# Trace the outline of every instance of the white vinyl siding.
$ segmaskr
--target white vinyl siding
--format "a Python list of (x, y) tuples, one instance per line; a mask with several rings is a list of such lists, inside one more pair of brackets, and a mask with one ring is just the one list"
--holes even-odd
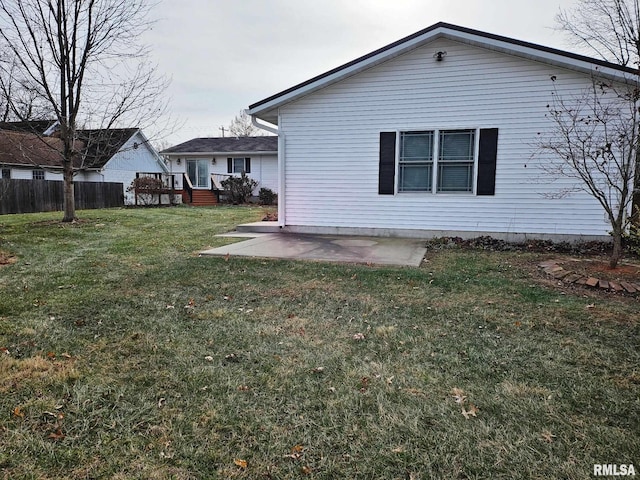
[[(587, 193), (579, 192), (563, 199), (553, 198), (548, 194), (575, 185), (565, 179), (550, 178), (538, 167), (542, 158), (534, 145), (550, 124), (545, 116), (554, 86), (562, 94), (576, 93), (590, 85), (589, 75), (441, 38), (428, 44), (281, 107), (279, 113), (279, 129), (284, 133), (285, 225), (308, 227), (342, 227), (482, 232), (526, 233), (530, 234), (607, 235), (608, 225), (601, 208)], [(496, 168), (495, 195), (399, 193), (395, 195), (378, 195), (378, 177), (380, 132), (456, 130), (461, 129), (495, 128), (499, 129)], [(436, 62), (433, 57), (435, 51), (448, 51), (443, 62)]]

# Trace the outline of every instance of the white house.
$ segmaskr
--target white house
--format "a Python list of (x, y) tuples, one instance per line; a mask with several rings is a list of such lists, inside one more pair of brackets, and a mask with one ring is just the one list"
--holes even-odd
[(230, 176), (238, 176), (244, 171), (247, 175), (258, 182), (255, 194), (263, 187), (278, 192), (277, 136), (258, 136), (256, 137), (234, 137), (196, 138), (162, 151), (161, 154), (167, 158), (170, 172), (175, 175), (177, 189), (183, 189), (183, 202), (198, 205), (211, 205), (218, 202), (218, 194), (219, 182)]
[(563, 51), (448, 24), (439, 23), (249, 106), (248, 112), (256, 123), (269, 122), (267, 129), (279, 135), (279, 223), (286, 231), (411, 236), (456, 235), (465, 237), (483, 235), (514, 239), (530, 237), (558, 239), (608, 238), (609, 225), (600, 204), (585, 192), (561, 198), (550, 198), (549, 193), (567, 186), (562, 179), (552, 179), (541, 170), (536, 149), (537, 135), (550, 127), (547, 114), (553, 88), (567, 95), (582, 91), (591, 84), (593, 71), (615, 80), (633, 74), (634, 70)]
[[(124, 129), (82, 130), (78, 132), (81, 153), (74, 158), (75, 182), (111, 182), (122, 183), (125, 204), (134, 204), (135, 200), (133, 192), (126, 191), (138, 173), (164, 174), (168, 170), (162, 159), (151, 145), (140, 129), (133, 128)], [(27, 179), (62, 180), (61, 151), (61, 142), (55, 135), (55, 126), (50, 122), (20, 122), (20, 123), (0, 125), (0, 169), (2, 178)], [(35, 131), (45, 123), (52, 124), (44, 130)]]

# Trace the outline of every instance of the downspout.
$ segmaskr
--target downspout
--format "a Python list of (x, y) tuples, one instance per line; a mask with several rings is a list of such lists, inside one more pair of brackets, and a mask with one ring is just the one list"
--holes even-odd
[(251, 115), (252, 124), (256, 127), (274, 134), (278, 136), (278, 153), (277, 157), (278, 165), (278, 226), (281, 228), (286, 225), (285, 218), (285, 135), (277, 128), (271, 127), (271, 126), (259, 123), (254, 115)]

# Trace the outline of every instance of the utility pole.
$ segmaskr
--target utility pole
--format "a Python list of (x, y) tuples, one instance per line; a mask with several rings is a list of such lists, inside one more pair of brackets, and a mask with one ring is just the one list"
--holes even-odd
[(223, 139), (225, 136), (225, 128), (226, 127), (222, 126), (218, 129), (221, 130), (222, 134)]

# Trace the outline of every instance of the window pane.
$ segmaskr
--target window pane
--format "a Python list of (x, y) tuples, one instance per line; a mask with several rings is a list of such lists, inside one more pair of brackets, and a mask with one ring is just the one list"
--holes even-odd
[(208, 159), (199, 159), (197, 162), (197, 179), (198, 177), (197, 186), (200, 187), (208, 187)]
[(240, 173), (245, 170), (245, 159), (243, 158), (234, 158), (233, 161), (233, 173)]
[(472, 192), (472, 185), (473, 163), (447, 162), (442, 162), (438, 164), (438, 192)]
[(187, 174), (191, 182), (194, 187), (209, 187), (208, 172), (208, 159), (193, 159), (191, 160), (187, 160)]
[(399, 175), (398, 192), (430, 192), (432, 188), (433, 158), (433, 152), (434, 132), (430, 131), (423, 131), (419, 132), (408, 132), (402, 133), (401, 137), (399, 167)]
[(431, 191), (432, 187), (432, 164), (423, 164), (409, 163), (407, 164), (401, 164), (399, 170), (399, 192), (418, 192)]
[(474, 139), (474, 130), (463, 130), (461, 131), (444, 131), (440, 132), (439, 141), (440, 141), (439, 150), (439, 160), (452, 161), (472, 161), (474, 157), (475, 144)]
[(187, 163), (187, 174), (192, 184), (192, 185), (196, 185), (197, 181), (196, 182), (197, 174), (197, 162), (193, 160), (188, 160)]
[(427, 160), (431, 161), (433, 158), (433, 132), (408, 132), (402, 134), (401, 151), (400, 153), (401, 161), (422, 161)]

